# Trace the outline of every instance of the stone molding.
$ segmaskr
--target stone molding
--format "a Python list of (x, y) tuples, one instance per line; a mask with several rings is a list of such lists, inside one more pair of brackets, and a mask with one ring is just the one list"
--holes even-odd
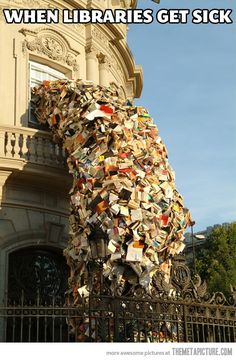
[[(118, 84), (122, 85), (125, 90), (126, 88), (127, 98), (132, 99), (134, 96), (139, 97), (141, 93), (142, 89), (142, 69), (135, 65), (134, 61), (128, 47), (124, 45), (123, 38), (119, 38), (115, 37), (115, 34), (109, 36), (107, 32), (108, 28), (104, 30), (97, 25), (91, 27), (91, 37), (89, 43), (86, 47), (86, 54), (91, 53), (91, 56), (96, 56), (100, 65), (102, 64), (107, 71), (111, 72), (113, 76), (116, 80)], [(112, 27), (108, 30), (112, 32), (115, 29)]]
[(24, 53), (28, 50), (33, 53), (46, 56), (50, 59), (63, 63), (73, 68), (74, 72), (79, 70), (79, 66), (77, 58), (79, 54), (79, 52), (71, 48), (67, 40), (57, 31), (46, 28), (40, 29), (37, 31), (28, 30), (25, 27), (18, 31), (26, 37), (23, 43), (22, 49)]
[(48, 1), (30, 0), (7, 0), (9, 1), (5, 1), (6, 5), (5, 7), (8, 6), (8, 8), (13, 8), (13, 6), (26, 7), (33, 8), (42, 7), (42, 2), (47, 2), (49, 5), (49, 2)]
[(99, 52), (98, 46), (97, 48), (94, 44), (90, 43), (86, 45), (85, 49), (85, 53), (88, 54), (92, 54), (96, 57)]
[(91, 32), (92, 37), (95, 41), (96, 39), (100, 44), (102, 46), (108, 49), (109, 49), (109, 42), (108, 38), (104, 35), (102, 31), (101, 31), (96, 27), (93, 26)]
[(97, 57), (99, 64), (105, 64), (107, 60), (107, 56), (101, 52), (97, 54)]
[[(0, 7), (0, 21), (6, 22), (5, 21), (4, 15), (3, 13), (3, 9), (8, 8), (6, 9), (21, 8), (35, 8), (33, 9), (42, 8), (52, 8), (52, 7), (49, 1), (47, 1), (41, 0), (43, 1), (37, 0), (10, 0), (6, 1), (2, 1)], [(41, 4), (44, 3), (46, 4)]]
[(2, 207), (3, 193), (3, 189), (6, 182), (9, 177), (12, 173), (12, 171), (6, 170), (0, 170), (0, 210)]

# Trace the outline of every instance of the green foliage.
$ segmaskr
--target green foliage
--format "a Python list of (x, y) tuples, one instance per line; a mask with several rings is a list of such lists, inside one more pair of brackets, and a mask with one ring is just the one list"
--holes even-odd
[(214, 292), (219, 291), (223, 292), (226, 296), (230, 294), (230, 284), (236, 287), (236, 221), (226, 226), (221, 226), (214, 229), (210, 235), (206, 239), (206, 245), (201, 250), (196, 253), (196, 263), (197, 271), (202, 279), (206, 279), (209, 291)]

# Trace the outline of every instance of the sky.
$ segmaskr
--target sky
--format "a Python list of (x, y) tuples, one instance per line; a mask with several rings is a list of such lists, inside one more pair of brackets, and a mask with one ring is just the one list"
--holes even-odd
[(151, 24), (136, 24), (129, 25), (128, 42), (136, 63), (142, 65), (144, 76), (144, 85), (141, 98), (134, 101), (138, 105), (142, 105), (148, 109), (158, 127), (160, 136), (167, 147), (169, 156), (169, 161), (176, 174), (176, 185), (178, 190), (184, 198), (186, 207), (190, 209), (193, 219), (197, 222), (193, 231), (200, 231), (215, 224), (236, 221), (236, 1), (230, 0), (162, 0), (159, 5), (149, 0), (139, 0), (137, 8), (152, 8), (155, 16), (157, 10), (164, 8), (169, 9), (212, 9), (216, 8), (233, 9), (233, 24), (191, 24), (191, 15), (187, 24), (159, 24), (156, 20)]

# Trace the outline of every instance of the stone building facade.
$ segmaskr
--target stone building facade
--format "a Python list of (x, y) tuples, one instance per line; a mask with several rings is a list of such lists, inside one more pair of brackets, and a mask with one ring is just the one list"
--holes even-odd
[[(124, 98), (132, 99), (140, 96), (142, 88), (142, 69), (135, 65), (132, 55), (127, 45), (127, 26), (110, 24), (103, 25), (87, 24), (51, 24), (46, 26), (27, 24), (6, 24), (2, 10), (6, 8), (69, 8), (132, 8), (136, 6), (136, 1), (106, 0), (70, 0), (66, 1), (28, 0), (0, 0), (0, 104), (1, 108), (0, 125), (0, 303), (4, 298), (6, 293), (11, 294), (22, 288), (27, 292), (48, 288), (48, 292), (58, 290), (61, 285), (56, 280), (60, 271), (60, 261), (63, 263), (62, 250), (67, 242), (68, 230), (69, 198), (68, 194), (71, 184), (71, 179), (67, 171), (63, 149), (52, 142), (50, 133), (45, 129), (39, 127), (31, 111), (31, 87), (45, 80), (62, 78), (90, 80), (101, 85), (116, 87)], [(45, 278), (48, 282), (45, 286)], [(56, 281), (58, 289), (55, 288)]]

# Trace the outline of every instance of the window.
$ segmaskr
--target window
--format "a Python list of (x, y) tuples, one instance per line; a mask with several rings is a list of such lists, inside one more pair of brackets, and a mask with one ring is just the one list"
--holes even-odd
[[(18, 250), (10, 254), (9, 259), (8, 282), (8, 306), (13, 309), (9, 311), (6, 320), (5, 342), (61, 342), (70, 341), (70, 336), (68, 332), (68, 326), (66, 322), (66, 317), (60, 312), (55, 312), (65, 304), (65, 292), (67, 288), (68, 269), (66, 261), (61, 252), (56, 252), (48, 248), (31, 247)], [(0, 323), (0, 331), (2, 329)]]
[(40, 297), (41, 302), (45, 302), (50, 303), (52, 300), (62, 302), (64, 301), (64, 295), (67, 288), (67, 284), (68, 270), (65, 259), (60, 252), (56, 252), (46, 248), (23, 248), (25, 249), (18, 250), (10, 254), (9, 259), (8, 282), (8, 301), (17, 303), (21, 302), (21, 298), (22, 290), (24, 293), (24, 298), (25, 302), (32, 301), (32, 303), (36, 302), (37, 297)]
[(36, 86), (40, 85), (44, 80), (55, 80), (62, 79), (66, 78), (65, 74), (62, 72), (56, 70), (51, 67), (36, 62), (30, 61), (29, 64), (29, 83), (30, 87), (29, 92), (29, 121), (28, 123), (29, 127), (42, 129), (46, 130), (46, 126), (41, 126), (37, 121), (33, 113), (34, 106), (33, 105), (31, 93), (31, 89)]

